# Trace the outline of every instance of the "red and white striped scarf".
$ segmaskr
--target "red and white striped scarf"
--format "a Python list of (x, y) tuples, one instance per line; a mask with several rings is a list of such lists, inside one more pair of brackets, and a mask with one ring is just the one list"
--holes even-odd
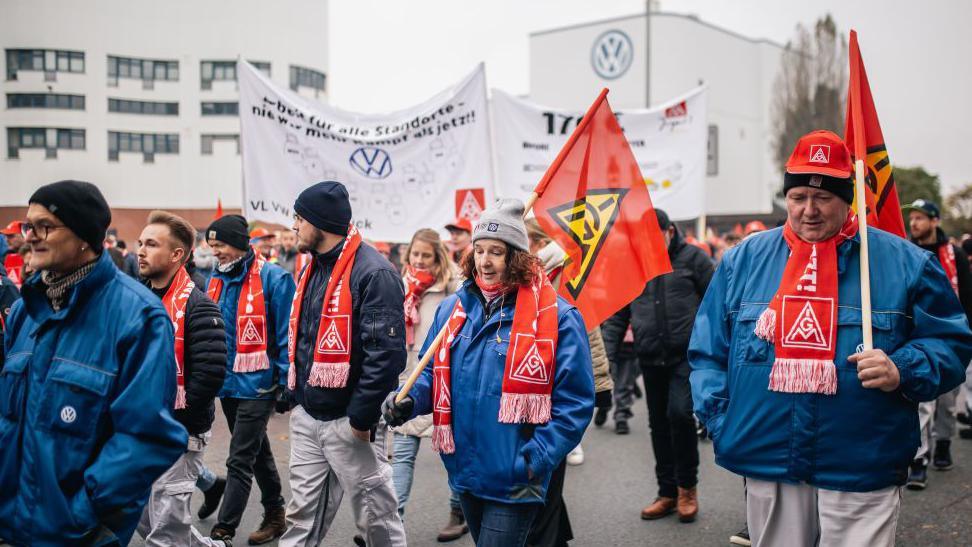
[(414, 335), (415, 325), (419, 324), (421, 319), (419, 315), (419, 307), (423, 295), (428, 288), (435, 282), (435, 278), (430, 271), (416, 268), (407, 264), (403, 278), (406, 286), (406, 292), (404, 302), (404, 313), (406, 332), (406, 344), (410, 347), (414, 342)]

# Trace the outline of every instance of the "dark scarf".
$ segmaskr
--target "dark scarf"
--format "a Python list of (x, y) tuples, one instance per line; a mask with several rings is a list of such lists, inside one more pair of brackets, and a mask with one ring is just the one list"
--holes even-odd
[(58, 275), (51, 271), (45, 269), (41, 274), (41, 279), (46, 286), (45, 291), (45, 295), (55, 312), (60, 311), (64, 303), (65, 298), (68, 291), (86, 277), (94, 268), (99, 259), (95, 260), (84, 265), (72, 272), (64, 275)]

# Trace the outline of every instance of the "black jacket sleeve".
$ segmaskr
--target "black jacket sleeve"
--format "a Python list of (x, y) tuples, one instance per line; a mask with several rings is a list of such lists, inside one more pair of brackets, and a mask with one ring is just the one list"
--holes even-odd
[[(20, 294), (13, 281), (5, 277), (0, 277), (0, 320), (5, 324), (11, 308), (16, 301), (20, 298)], [(0, 329), (1, 334), (3, 329)]]
[(695, 279), (696, 290), (700, 300), (703, 298), (714, 273), (714, 266), (712, 261), (703, 251), (695, 254), (692, 267)]
[(364, 279), (361, 285), (360, 329), (363, 353), (362, 371), (347, 407), (350, 425), (358, 430), (366, 430), (377, 424), (380, 416), (380, 407), (386, 396), (397, 387), (400, 373), (404, 370), (407, 357), (404, 332), (404, 291), (400, 277), (390, 269), (381, 268), (373, 272)]
[(623, 308), (607, 319), (601, 326), (603, 340), (607, 357), (610, 363), (614, 364), (620, 362), (621, 357), (620, 353), (623, 340), (631, 320), (631, 316), (630, 305)]
[(957, 273), (959, 292), (959, 298), (970, 325), (972, 325), (972, 271), (970, 269), (968, 256), (960, 246), (953, 245), (954, 250)]
[(186, 381), (187, 409), (191, 412), (198, 408), (200, 412), (212, 404), (222, 386), (226, 372), (227, 352), (224, 323), (219, 307), (198, 289), (191, 294), (186, 322), (187, 339), (185, 344), (186, 358)]

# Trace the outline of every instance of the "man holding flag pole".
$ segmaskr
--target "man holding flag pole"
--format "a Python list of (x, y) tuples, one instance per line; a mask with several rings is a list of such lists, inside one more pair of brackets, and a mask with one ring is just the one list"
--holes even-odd
[[(594, 387), (585, 325), (596, 325), (637, 296), (647, 279), (671, 270), (660, 230), (636, 161), (608, 103), (603, 90), (535, 190), (527, 206), (515, 200), (502, 200), (482, 214), (472, 233), (473, 249), (460, 264), (468, 281), (440, 305), (415, 372), (397, 394), (388, 395), (382, 412), (392, 427), (418, 415), (433, 413), (433, 447), (442, 455), (452, 489), (458, 492), (471, 533), (478, 546), (523, 546), (535, 515), (544, 501), (551, 474), (582, 437), (593, 413)], [(532, 207), (543, 229), (562, 246), (570, 257), (558, 297), (529, 247), (523, 216)], [(434, 367), (424, 367), (433, 358)]]
[[(901, 238), (867, 225), (868, 216), (884, 225), (883, 207), (888, 206), (901, 223), (887, 160), (869, 161), (871, 173), (880, 176), (876, 201), (865, 197), (865, 144), (876, 137), (869, 128), (866, 141), (861, 105), (863, 78), (854, 76), (861, 63), (853, 34), (849, 127), (855, 146), (856, 166), (844, 141), (829, 131), (813, 131), (800, 139), (787, 163), (783, 187), (788, 217), (783, 227), (756, 234), (725, 254), (697, 315), (688, 355), (696, 414), (711, 432), (717, 464), (747, 478), (747, 521), (753, 545), (893, 545), (902, 486), (918, 443), (917, 403), (931, 400), (961, 384), (972, 349), (972, 334), (938, 259)], [(873, 203), (868, 215), (854, 215), (855, 174), (857, 203)]]

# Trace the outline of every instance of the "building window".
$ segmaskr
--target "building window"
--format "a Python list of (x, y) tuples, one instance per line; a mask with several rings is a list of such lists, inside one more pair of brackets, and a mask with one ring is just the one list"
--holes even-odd
[(52, 75), (48, 80), (54, 80), (53, 75), (57, 72), (64, 72), (83, 73), (85, 69), (84, 53), (79, 51), (32, 49), (6, 49), (7, 80), (16, 80), (18, 71), (43, 71)]
[[(201, 83), (201, 89), (208, 90), (212, 88), (212, 81), (237, 81), (236, 61), (228, 60), (223, 61), (201, 61), (200, 67)], [(271, 65), (269, 62), (249, 61), (256, 68), (265, 74), (269, 77), (271, 72)]]
[(139, 79), (145, 81), (179, 81), (179, 64), (177, 60), (159, 60), (121, 57), (108, 55), (108, 76), (110, 85), (116, 85), (119, 78)]
[(290, 88), (295, 91), (300, 87), (308, 87), (322, 92), (325, 91), (325, 85), (326, 77), (324, 73), (307, 68), (291, 65), (290, 68)]
[(154, 115), (177, 116), (179, 112), (179, 106), (178, 102), (163, 102), (143, 101), (108, 98), (108, 108), (109, 112)]
[(238, 102), (201, 102), (201, 116), (234, 116), (238, 115)]
[(119, 153), (128, 152), (142, 153), (144, 162), (153, 162), (155, 154), (179, 154), (179, 138), (178, 134), (133, 133), (109, 131), (108, 136), (109, 147), (108, 152), (108, 161), (118, 161)]
[(84, 150), (86, 146), (85, 129), (45, 128), (15, 128), (7, 128), (8, 158), (19, 158), (19, 149), (47, 149), (46, 158), (57, 158), (57, 149)]
[(219, 142), (231, 142), (235, 143), (236, 154), (240, 154), (239, 139), (239, 134), (201, 134), (201, 155), (213, 155), (213, 144)]
[(43, 108), (60, 109), (85, 110), (85, 97), (82, 95), (58, 94), (48, 93), (7, 93), (7, 109), (22, 108)]

